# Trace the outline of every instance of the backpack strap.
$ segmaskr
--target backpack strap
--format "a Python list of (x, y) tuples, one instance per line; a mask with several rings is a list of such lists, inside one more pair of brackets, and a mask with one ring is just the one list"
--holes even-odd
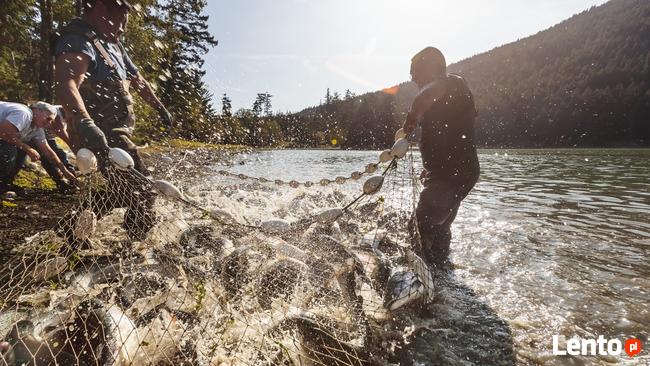
[(117, 66), (110, 56), (108, 52), (99, 39), (96, 32), (88, 26), (81, 24), (77, 20), (62, 29), (62, 30), (57, 36), (53, 38), (52, 52), (55, 48), (54, 45), (59, 37), (66, 34), (73, 34), (81, 36), (85, 38), (93, 44), (108, 67), (118, 76), (118, 71)]

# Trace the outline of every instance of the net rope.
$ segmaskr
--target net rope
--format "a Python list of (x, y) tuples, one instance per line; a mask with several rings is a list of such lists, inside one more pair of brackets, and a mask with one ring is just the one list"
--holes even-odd
[[(109, 166), (102, 172), (83, 177), (79, 204), (51, 230), (39, 233), (13, 248), (12, 256), (0, 273), (0, 336), (12, 347), (0, 355), (0, 365), (360, 365), (389, 364), (402, 340), (394, 323), (400, 302), (423, 305), (433, 297), (433, 279), (425, 263), (411, 250), (418, 234), (409, 232), (408, 226), (420, 188), (412, 152), (401, 160), (393, 159), (359, 175), (385, 176), (380, 193), (353, 195), (362, 188), (357, 179), (333, 180), (339, 185), (307, 189), (314, 184), (278, 184), (272, 180), (224, 173), (216, 184), (193, 187), (198, 199), (167, 192), (137, 171)], [(258, 208), (258, 218), (237, 213), (245, 200), (286, 199), (285, 185), (291, 187), (287, 206), (270, 213)], [(327, 215), (318, 213), (332, 206), (339, 208)], [(263, 220), (268, 214), (288, 219)], [(220, 193), (202, 197), (201, 190)]]

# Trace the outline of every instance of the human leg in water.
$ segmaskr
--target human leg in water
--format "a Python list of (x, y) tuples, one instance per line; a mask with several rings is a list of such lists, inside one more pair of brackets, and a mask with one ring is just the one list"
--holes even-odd
[[(424, 183), (424, 188), (420, 194), (420, 198), (416, 210), (414, 219), (417, 223), (417, 227), (419, 231), (420, 242), (417, 249), (420, 255), (430, 264), (439, 265), (445, 262), (448, 257), (451, 238), (451, 226), (456, 216), (462, 198), (458, 197), (458, 185), (455, 181), (427, 179)], [(413, 230), (415, 225), (411, 225)]]

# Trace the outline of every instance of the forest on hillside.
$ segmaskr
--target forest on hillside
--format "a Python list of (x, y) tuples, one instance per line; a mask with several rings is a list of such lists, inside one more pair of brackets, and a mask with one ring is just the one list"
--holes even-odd
[[(650, 36), (650, 2), (643, 0), (612, 0), (601, 6), (592, 8), (542, 32), (450, 65), (448, 70), (464, 76), (475, 95), (479, 112), (477, 123), (477, 143), (483, 147), (650, 146)], [(218, 41), (208, 30), (208, 18), (204, 13), (207, 0), (131, 0), (137, 7), (132, 12), (124, 43), (141, 73), (152, 83), (178, 124), (173, 132), (164, 131), (156, 113), (136, 98), (138, 122), (136, 132), (142, 142), (168, 136), (210, 142), (256, 146), (286, 146), (291, 147), (334, 146), (346, 148), (382, 148), (391, 143), (394, 130), (399, 127), (417, 90), (413, 84), (407, 82), (392, 88), (357, 96), (350, 92), (325, 91), (322, 104), (296, 113), (273, 113), (273, 95), (261, 90), (248, 107), (234, 111), (229, 95), (213, 96), (203, 80), (205, 55)], [(52, 82), (53, 66), (49, 41), (59, 27), (81, 13), (80, 0), (3, 0), (0, 6), (0, 100), (28, 103), (37, 100), (55, 101)]]
[[(627, 147), (650, 146), (650, 2), (643, 0), (613, 0), (605, 4), (580, 13), (547, 30), (467, 59), (449, 66), (449, 72), (458, 73), (465, 77), (475, 96), (479, 114), (477, 120), (477, 143), (483, 147)], [(327, 102), (323, 105), (305, 110), (298, 114), (314, 124), (341, 126), (347, 146), (355, 148), (382, 146), (383, 132), (402, 120), (418, 89), (411, 83), (404, 83), (396, 87), (362, 95), (350, 100)], [(394, 118), (376, 117), (391, 107), (396, 111)], [(360, 139), (359, 131), (373, 131)], [(375, 116), (369, 123), (367, 115)]]

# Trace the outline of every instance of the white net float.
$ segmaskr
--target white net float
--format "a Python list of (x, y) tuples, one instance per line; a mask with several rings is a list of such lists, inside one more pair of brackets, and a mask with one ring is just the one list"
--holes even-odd
[(397, 140), (390, 151), (390, 152), (393, 157), (399, 158), (403, 158), (406, 154), (407, 153), (410, 146), (410, 145), (407, 139), (403, 138), (402, 138), (398, 140)]
[(124, 170), (128, 170), (134, 167), (134, 163), (133, 159), (127, 152), (122, 149), (118, 148), (110, 148), (108, 156), (110, 161), (118, 168)]
[(285, 220), (281, 219), (273, 219), (264, 221), (260, 225), (260, 227), (264, 232), (272, 234), (278, 234), (285, 233), (289, 231), (291, 226), (289, 222)]
[(363, 188), (363, 192), (366, 194), (371, 195), (379, 191), (381, 188), (383, 184), (384, 178), (383, 176), (376, 176), (369, 178), (364, 184)]
[(379, 161), (383, 163), (385, 163), (391, 161), (393, 157), (392, 155), (392, 151), (387, 149), (387, 150), (382, 151), (379, 156)]
[(75, 225), (73, 231), (73, 235), (78, 239), (83, 240), (87, 240), (95, 233), (97, 225), (97, 217), (95, 213), (87, 209), (82, 211), (78, 217)]
[(171, 183), (165, 180), (157, 180), (153, 182), (155, 188), (166, 196), (175, 199), (182, 199), (183, 195), (177, 187)]
[(76, 164), (80, 174), (84, 175), (89, 174), (97, 170), (97, 160), (93, 152), (86, 148), (81, 148), (76, 155)]
[(377, 171), (378, 167), (378, 165), (373, 163), (366, 165), (365, 171), (366, 173), (371, 174)]
[(395, 134), (394, 140), (397, 141), (400, 139), (406, 138), (407, 136), (407, 135), (403, 128), (398, 129)]
[(330, 208), (332, 209), (327, 209), (322, 211), (318, 214), (315, 217), (317, 221), (323, 224), (329, 224), (334, 222), (338, 219), (343, 215), (343, 210), (340, 208)]

